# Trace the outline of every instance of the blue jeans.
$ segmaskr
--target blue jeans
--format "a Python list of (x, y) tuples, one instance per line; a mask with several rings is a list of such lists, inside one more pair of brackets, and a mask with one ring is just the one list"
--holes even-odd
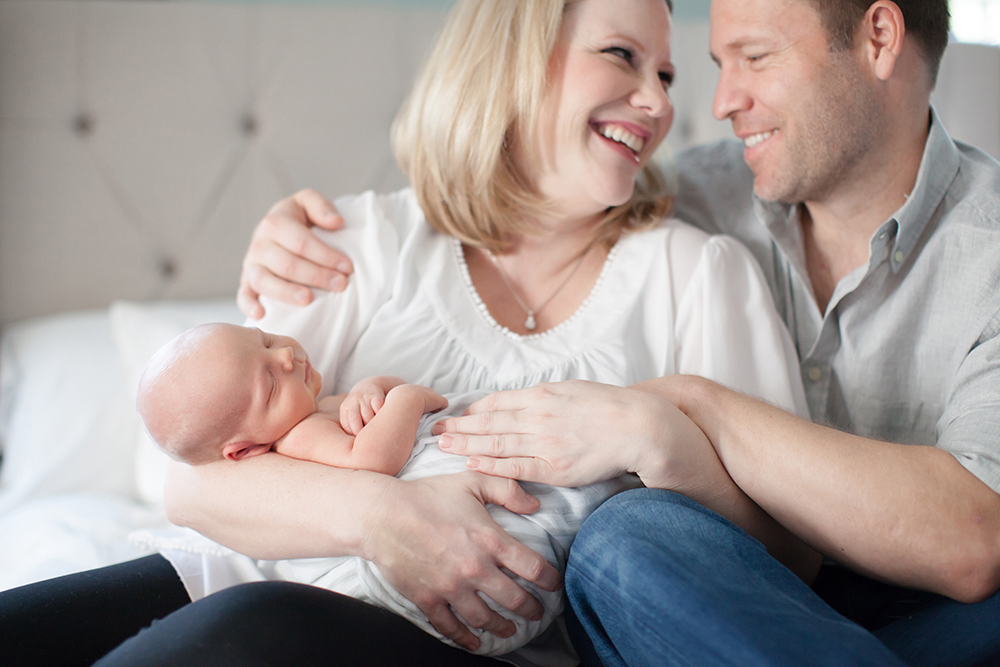
[[(884, 585), (842, 570), (825, 579), (825, 587), (838, 599), (834, 604), (864, 617), (869, 630), (839, 613), (790, 571), (768, 555), (763, 545), (726, 519), (679, 494), (655, 489), (639, 489), (619, 494), (605, 503), (585, 522), (571, 549), (564, 582), (572, 611), (567, 615), (572, 639), (585, 665), (656, 665), (824, 666), (1000, 665), (1000, 593), (980, 604), (966, 605), (936, 595)], [(865, 607), (869, 598), (880, 598), (883, 615)]]

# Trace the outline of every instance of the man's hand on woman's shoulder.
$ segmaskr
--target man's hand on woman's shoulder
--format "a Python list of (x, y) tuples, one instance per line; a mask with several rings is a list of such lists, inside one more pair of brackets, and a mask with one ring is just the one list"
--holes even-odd
[(312, 300), (311, 288), (338, 291), (343, 290), (353, 269), (351, 262), (345, 255), (329, 246), (312, 233), (312, 226), (334, 231), (343, 227), (343, 220), (331, 202), (315, 190), (305, 189), (283, 199), (273, 206), (255, 228), (243, 265), (237, 299), (241, 311), (249, 317), (259, 320), (265, 313), (258, 298), (262, 295), (292, 304), (306, 305)]

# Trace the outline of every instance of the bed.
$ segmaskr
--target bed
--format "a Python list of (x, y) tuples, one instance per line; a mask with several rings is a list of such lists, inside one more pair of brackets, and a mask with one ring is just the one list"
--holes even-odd
[[(306, 185), (330, 194), (396, 188), (403, 184), (388, 145), (388, 125), (443, 17), (440, 9), (386, 6), (147, 3), (6, 0), (0, 3), (0, 328), (0, 590), (67, 573), (123, 561), (146, 553), (127, 539), (132, 530), (166, 524), (161, 499), (165, 460), (143, 433), (133, 407), (137, 375), (154, 350), (185, 328), (204, 321), (243, 321), (232, 300), (249, 232), (274, 200)], [(1000, 156), (1000, 48), (949, 46), (935, 102), (951, 132)], [(729, 136), (728, 125), (711, 119), (710, 104), (717, 74), (706, 56), (707, 24), (679, 22), (675, 31), (675, 127), (662, 157), (689, 144)]]

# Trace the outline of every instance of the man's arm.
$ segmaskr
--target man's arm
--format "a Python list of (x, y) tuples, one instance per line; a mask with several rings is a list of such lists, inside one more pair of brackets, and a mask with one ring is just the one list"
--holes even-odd
[(702, 378), (677, 375), (656, 380), (657, 392), (679, 406), (708, 436), (734, 481), (762, 508), (783, 525), (825, 555), (867, 575), (904, 586), (934, 591), (965, 603), (983, 600), (1000, 588), (1000, 496), (963, 467), (951, 454), (935, 447), (902, 445), (868, 439), (820, 426)]

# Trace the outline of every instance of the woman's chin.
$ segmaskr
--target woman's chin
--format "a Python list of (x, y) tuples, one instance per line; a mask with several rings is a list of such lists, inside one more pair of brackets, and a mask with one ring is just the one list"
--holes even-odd
[(595, 193), (595, 198), (598, 198), (604, 206), (605, 210), (626, 204), (632, 198), (635, 187), (635, 182), (632, 178), (615, 187), (607, 187), (603, 188), (604, 192), (599, 195)]

